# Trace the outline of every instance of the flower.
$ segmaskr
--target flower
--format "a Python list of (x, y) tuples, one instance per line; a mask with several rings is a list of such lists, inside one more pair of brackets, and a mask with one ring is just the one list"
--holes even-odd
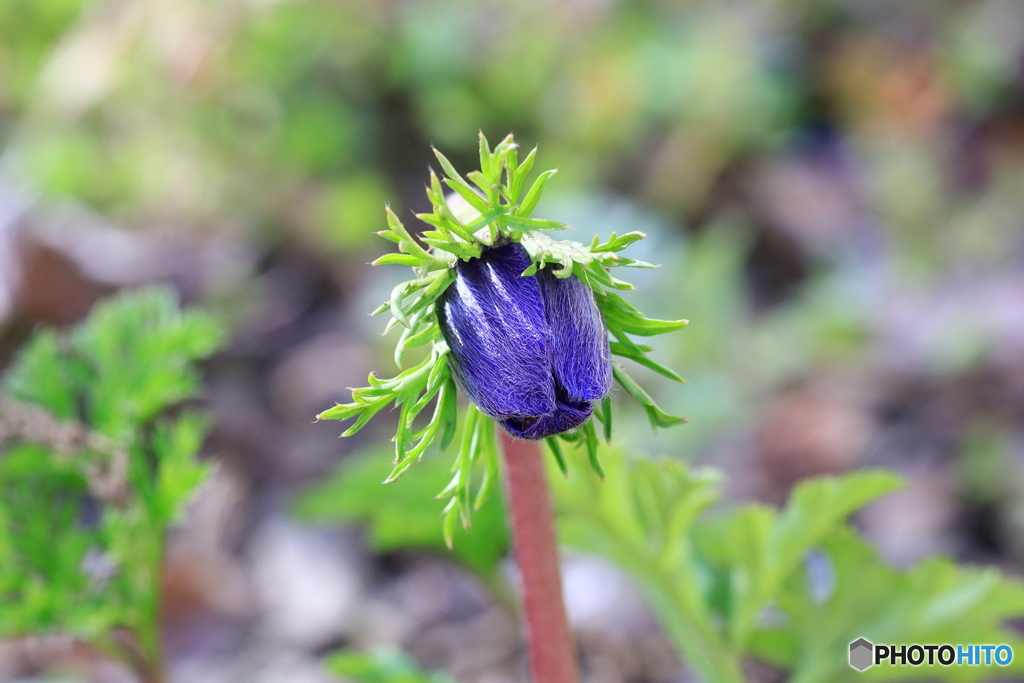
[(533, 276), (521, 275), (532, 263), (522, 245), (513, 242), (484, 250), (479, 258), (457, 262), (455, 281), (436, 303), (440, 327), (451, 353), (453, 374), (460, 387), (481, 411), (498, 421), (511, 436), (524, 439), (540, 439), (577, 428), (591, 416), (594, 404), (609, 393), (612, 376), (608, 335), (590, 288), (576, 277), (559, 278), (547, 267)]

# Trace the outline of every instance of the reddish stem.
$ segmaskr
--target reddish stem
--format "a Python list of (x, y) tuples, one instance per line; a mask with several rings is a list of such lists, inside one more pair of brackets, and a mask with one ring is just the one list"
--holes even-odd
[(560, 570), (550, 496), (542, 454), (539, 442), (515, 440), (501, 432), (506, 469), (506, 481), (514, 548), (521, 579), (523, 610), (533, 683), (577, 683), (579, 679), (574, 649), (563, 601)]

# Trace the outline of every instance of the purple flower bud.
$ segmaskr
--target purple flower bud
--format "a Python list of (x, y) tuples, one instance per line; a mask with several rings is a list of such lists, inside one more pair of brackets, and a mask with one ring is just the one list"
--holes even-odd
[(521, 276), (531, 263), (522, 245), (511, 243), (484, 251), (480, 258), (458, 262), (456, 279), (439, 300), (437, 310), (441, 329), (450, 349), (454, 376), (463, 391), (482, 412), (497, 420), (510, 435), (524, 439), (539, 439), (576, 428), (591, 416), (594, 403), (608, 395), (612, 374), (607, 333), (591, 289), (576, 277), (557, 278), (546, 267), (535, 276)]

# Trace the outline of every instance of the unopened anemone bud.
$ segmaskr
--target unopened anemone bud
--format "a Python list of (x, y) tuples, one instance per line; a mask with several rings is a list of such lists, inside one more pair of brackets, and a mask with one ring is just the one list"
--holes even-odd
[(606, 397), (611, 387), (612, 371), (607, 331), (590, 288), (576, 277), (558, 278), (546, 267), (533, 276), (521, 275), (532, 263), (522, 245), (511, 242), (484, 250), (480, 257), (456, 263), (456, 280), (436, 303), (440, 326), (451, 353), (453, 373), (461, 389), (481, 411), (498, 421), (511, 436), (524, 439), (540, 439), (574, 429), (591, 417), (595, 403)]

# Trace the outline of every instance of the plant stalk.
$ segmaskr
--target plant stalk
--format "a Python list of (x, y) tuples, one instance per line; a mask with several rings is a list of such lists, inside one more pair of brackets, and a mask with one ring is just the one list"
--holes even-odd
[(522, 606), (533, 683), (578, 683), (579, 677), (574, 647), (563, 600), (559, 559), (554, 527), (551, 499), (541, 449), (538, 441), (515, 440), (501, 432), (505, 466), (508, 503), (514, 549), (522, 587)]
[(132, 668), (137, 672), (141, 683), (165, 683), (166, 677), (163, 653), (162, 630), (163, 584), (167, 534), (166, 527), (162, 524), (157, 524), (159, 530), (152, 534), (148, 540), (148, 552), (146, 560), (140, 568), (140, 583), (148, 586), (142, 607), (142, 618), (136, 633), (137, 649), (131, 662)]

